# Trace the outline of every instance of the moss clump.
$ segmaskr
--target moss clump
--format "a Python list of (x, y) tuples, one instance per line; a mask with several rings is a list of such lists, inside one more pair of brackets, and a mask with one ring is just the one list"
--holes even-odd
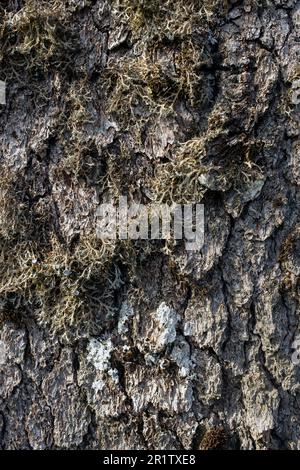
[(296, 66), (289, 75), (288, 80), (288, 87), (284, 91), (281, 96), (278, 105), (278, 112), (284, 116), (288, 121), (287, 127), (288, 135), (290, 136), (299, 137), (299, 125), (300, 121), (298, 108), (300, 101), (300, 66)]
[(83, 128), (90, 123), (94, 122), (92, 114), (92, 105), (91, 107), (92, 99), (91, 92), (86, 78), (75, 81), (74, 80), (66, 92), (65, 105), (65, 112), (61, 119), (63, 123), (63, 129), (70, 133), (70, 135), (73, 141), (81, 140)]
[(114, 320), (115, 306), (115, 292), (122, 284), (120, 272), (114, 261), (114, 243), (105, 243), (93, 237), (83, 237), (76, 246), (74, 251), (67, 250), (63, 251), (61, 247), (54, 243), (51, 251), (46, 254), (40, 264), (35, 266), (34, 285), (37, 297), (41, 303), (41, 307), (38, 318), (42, 325), (48, 325), (53, 333), (61, 335), (67, 339), (74, 339), (99, 333)]
[(71, 60), (70, 54), (74, 47), (74, 40), (70, 30), (64, 3), (56, 0), (44, 1), (28, 0), (20, 10), (16, 12), (8, 12), (4, 9), (0, 23), (0, 61), (2, 70), (5, 72), (7, 78), (11, 75), (18, 77), (21, 72), (27, 71), (31, 73), (35, 73), (39, 71), (44, 72), (54, 68), (62, 69), (68, 67), (68, 61)]
[(63, 146), (65, 156), (53, 170), (53, 177), (55, 178), (75, 183), (82, 183), (90, 187), (95, 186), (102, 190), (106, 187), (107, 175), (107, 162), (100, 156), (96, 147), (93, 143), (84, 143), (74, 142), (68, 146), (66, 142)]
[(13, 238), (23, 230), (27, 216), (25, 209), (24, 192), (24, 187), (22, 190), (22, 182), (20, 181), (21, 185), (16, 185), (14, 194), (13, 189), (14, 186), (17, 182), (9, 171), (1, 168), (0, 177), (0, 235), (1, 239), (6, 240)]
[(9, 317), (12, 321), (25, 322), (27, 315), (35, 319), (52, 333), (59, 336), (63, 341), (72, 342), (90, 335), (100, 333), (114, 324), (117, 307), (116, 294), (121, 288), (123, 283), (120, 266), (124, 267), (130, 271), (129, 276), (133, 279), (140, 262), (160, 247), (155, 244), (127, 241), (101, 240), (90, 234), (82, 234), (80, 238), (69, 245), (60, 240), (56, 232), (54, 216), (49, 199), (42, 197), (38, 199), (31, 194), (28, 177), (23, 174), (15, 174), (8, 171), (1, 171), (0, 212), (0, 323)]
[(206, 106), (211, 102), (212, 98), (212, 91), (211, 93), (213, 77), (202, 73), (203, 68), (212, 66), (212, 59), (209, 53), (205, 48), (202, 41), (193, 39), (192, 37), (188, 37), (181, 41), (178, 48), (175, 53), (174, 60), (177, 74), (178, 88), (185, 102), (192, 107)]
[(109, 97), (107, 104), (107, 112), (116, 117), (119, 124), (124, 131), (136, 124), (140, 128), (153, 117), (167, 110), (177, 94), (176, 84), (170, 74), (151, 58), (149, 54), (146, 53), (137, 57), (131, 57), (120, 60), (116, 63), (109, 64), (105, 72), (103, 77), (106, 93)]
[(156, 194), (158, 200), (166, 202), (187, 203), (200, 202), (205, 192), (209, 190), (225, 192), (231, 189), (243, 189), (243, 184), (261, 180), (263, 176), (262, 170), (255, 162), (256, 147), (260, 144), (244, 133), (240, 133), (231, 138), (229, 136), (228, 121), (217, 104), (210, 115), (206, 131), (200, 136), (179, 144), (173, 156), (168, 161), (157, 166), (156, 183)]
[(8, 170), (1, 169), (0, 178), (0, 260), (0, 304), (2, 309), (17, 309), (24, 304), (24, 296), (26, 292), (29, 300), (31, 293), (27, 290), (30, 286), (30, 279), (31, 261), (36, 259), (39, 255), (48, 245), (49, 231), (52, 224), (52, 216), (48, 206), (41, 200), (33, 204), (33, 197), (30, 191), (30, 188), (25, 176), (21, 174), (17, 175), (12, 173)]
[(9, 311), (16, 312), (20, 307), (24, 307), (34, 315), (42, 325), (47, 326), (51, 332), (69, 341), (97, 333), (113, 321), (115, 306), (114, 293), (122, 284), (119, 270), (113, 260), (114, 248), (90, 237), (82, 238), (73, 251), (63, 246), (53, 237), (48, 246), (43, 249), (35, 243), (30, 241), (16, 244), (0, 243), (1, 274), (0, 293), (0, 304), (2, 308), (2, 313)]
[(228, 439), (228, 438), (227, 434), (223, 428), (211, 428), (206, 431), (200, 443), (200, 450), (219, 450), (224, 449), (225, 446)]
[(65, 246), (57, 237), (50, 203), (45, 199), (35, 200), (31, 195), (24, 175), (15, 175), (7, 171), (1, 173), (0, 212), (0, 313), (2, 317), (11, 313), (11, 317), (28, 312), (49, 328), (54, 333), (68, 340), (73, 340), (99, 331), (112, 321), (115, 307), (114, 293), (122, 284), (120, 273), (116, 260), (115, 243), (110, 241), (105, 242), (87, 234), (72, 246)]
[(184, 101), (186, 106), (196, 108), (209, 105), (212, 100), (213, 76), (203, 72), (202, 68), (211, 65), (211, 58), (209, 53), (199, 41), (194, 38), (188, 37), (169, 47), (156, 41), (150, 45), (146, 44), (142, 53), (138, 55), (131, 55), (116, 61), (111, 60), (103, 75), (101, 83), (105, 88), (105, 95), (108, 96), (106, 111), (115, 118), (123, 131), (132, 130), (141, 130), (143, 126), (155, 123), (158, 119), (176, 115), (176, 106)]
[(113, 263), (113, 247), (105, 245), (98, 240), (87, 237), (81, 240), (73, 252), (61, 246), (54, 237), (51, 245), (42, 251), (36, 244), (30, 242), (13, 246), (7, 244), (1, 245), (0, 255), (2, 267), (1, 272), (0, 298), (4, 309), (16, 310), (21, 303), (25, 304), (28, 308), (35, 307), (35, 314), (39, 322), (49, 328), (51, 332), (68, 340), (72, 340), (99, 332), (113, 320), (115, 306), (114, 299), (114, 291), (121, 286), (121, 280), (118, 268)]
[(224, 0), (217, 0), (213, 1), (205, 0), (168, 0), (164, 1), (156, 0), (114, 0), (114, 5), (118, 18), (132, 29), (133, 40), (142, 36), (156, 35), (160, 37), (167, 37), (171, 39), (186, 34), (191, 34), (199, 25), (214, 21), (214, 18), (226, 14), (228, 7), (228, 2)]
[(99, 155), (96, 147), (89, 137), (89, 131), (90, 127), (95, 121), (95, 116), (91, 91), (86, 76), (85, 78), (73, 81), (65, 90), (65, 98), (56, 129), (57, 139), (57, 143), (60, 149), (62, 156), (61, 160), (53, 170), (53, 177), (58, 178), (64, 178), (75, 183), (79, 181), (91, 185), (103, 183), (103, 176), (105, 172), (105, 164)]
[(201, 174), (205, 173), (206, 169), (200, 165), (201, 155), (203, 152), (203, 143), (202, 139), (194, 139), (179, 147), (173, 159), (166, 163), (161, 164), (157, 167), (156, 174), (156, 185), (155, 190), (157, 199), (162, 202), (181, 203), (200, 202), (205, 192), (205, 188), (201, 184), (199, 179)]

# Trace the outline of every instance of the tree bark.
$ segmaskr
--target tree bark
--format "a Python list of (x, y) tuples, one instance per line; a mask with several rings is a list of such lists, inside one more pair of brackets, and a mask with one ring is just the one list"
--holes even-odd
[[(299, 104), (300, 80), (299, 57), (300, 2), (294, 0), (209, 2), (196, 0), (134, 1), (101, 0), (61, 1), (8, 0), (0, 8), (0, 78), (6, 85), (6, 104), (0, 104), (1, 141), (0, 154), (0, 445), (2, 449), (247, 449), (300, 449), (299, 350), (300, 199), (299, 194)], [(114, 241), (104, 243), (96, 237), (96, 212), (99, 204), (122, 195), (148, 205), (154, 201), (205, 204), (205, 241), (201, 251), (186, 252), (184, 243), (168, 241)]]

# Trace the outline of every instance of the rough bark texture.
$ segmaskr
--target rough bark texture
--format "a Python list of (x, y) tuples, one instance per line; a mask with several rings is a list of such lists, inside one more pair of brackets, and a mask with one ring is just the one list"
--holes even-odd
[[(299, 127), (300, 79), (299, 56), (300, 2), (294, 0), (211, 2), (191, 0), (148, 1), (80, 0), (42, 2), (11, 0), (0, 3), (0, 79), (6, 81), (6, 106), (0, 105), (1, 140), (0, 245), (0, 444), (3, 449), (188, 449), (224, 447), (230, 449), (300, 449), (300, 400), (298, 356), (291, 360), (299, 331), (299, 282), (300, 266)], [(186, 252), (184, 244), (147, 241), (102, 243), (95, 238), (95, 211), (100, 201), (126, 194), (145, 203), (160, 199), (205, 203), (205, 243), (201, 252)]]

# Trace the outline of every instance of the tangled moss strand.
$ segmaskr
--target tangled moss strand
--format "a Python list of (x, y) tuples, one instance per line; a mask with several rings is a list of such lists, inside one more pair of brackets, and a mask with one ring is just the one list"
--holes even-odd
[(0, 38), (1, 42), (0, 51), (0, 61), (2, 70), (5, 74), (5, 79), (11, 76), (20, 77), (20, 73), (26, 71), (31, 74), (42, 73), (55, 69), (65, 70), (69, 65), (71, 61), (71, 54), (75, 47), (74, 39), (67, 16), (64, 3), (56, 0), (46, 1), (28, 0), (22, 8), (16, 12), (8, 12), (4, 11), (0, 20)]

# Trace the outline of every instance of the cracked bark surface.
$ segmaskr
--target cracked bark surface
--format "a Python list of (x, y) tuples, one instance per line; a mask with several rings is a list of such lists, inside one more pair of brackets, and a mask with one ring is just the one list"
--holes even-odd
[[(134, 67), (147, 46), (144, 32), (132, 33), (132, 27), (116, 9), (116, 1), (71, 1), (66, 3), (72, 30), (78, 41), (66, 74), (54, 66), (48, 71), (11, 75), (3, 64), (0, 78), (7, 81), (7, 104), (0, 107), (1, 134), (0, 167), (16, 177), (27, 198), (29, 214), (35, 213), (36, 231), (41, 215), (50, 214), (45, 227), (65, 250), (74, 250), (83, 234), (95, 232), (95, 210), (107, 193), (130, 189), (138, 198), (152, 200), (152, 185), (156, 168), (173, 158), (189, 142), (200, 139), (206, 154), (197, 163), (207, 170), (201, 175), (201, 201), (205, 206), (205, 243), (200, 252), (186, 252), (183, 244), (141, 250), (138, 242), (132, 246), (136, 256), (131, 265), (121, 257), (113, 259), (123, 281), (114, 288), (110, 311), (101, 314), (95, 327), (78, 329), (71, 337), (52, 327), (57, 310), (47, 310), (32, 287), (32, 297), (26, 291), (16, 304), (15, 290), (0, 290), (0, 444), (2, 449), (189, 449), (209, 448), (209, 434), (218, 429), (226, 434), (226, 449), (300, 449), (300, 373), (298, 361), (292, 360), (295, 342), (300, 333), (299, 310), (300, 241), (299, 150), (299, 62), (300, 2), (279, 0), (266, 2), (230, 1), (224, 14), (203, 15), (205, 19), (192, 30), (157, 40), (155, 61), (173, 78), (177, 41), (193, 40), (193, 50), (205, 52), (199, 75), (204, 97), (198, 102), (182, 93), (169, 113), (157, 113), (137, 128), (138, 114), (148, 112), (143, 103), (128, 111), (128, 129), (116, 112), (110, 111), (109, 102), (116, 97), (116, 84), (122, 75), (121, 71), (108, 88), (104, 74), (125, 61)], [(80, 113), (82, 103), (92, 119), (79, 119), (67, 130), (61, 130), (73, 112)], [(27, 2), (15, 0), (5, 2), (5, 13), (13, 17)], [(80, 154), (80, 161), (68, 160), (77, 137), (87, 154)], [(124, 147), (130, 156), (127, 162), (118, 160)], [(1, 250), (0, 264), (8, 263)], [(82, 82), (89, 95), (82, 95)], [(111, 184), (105, 186), (107, 174)]]

